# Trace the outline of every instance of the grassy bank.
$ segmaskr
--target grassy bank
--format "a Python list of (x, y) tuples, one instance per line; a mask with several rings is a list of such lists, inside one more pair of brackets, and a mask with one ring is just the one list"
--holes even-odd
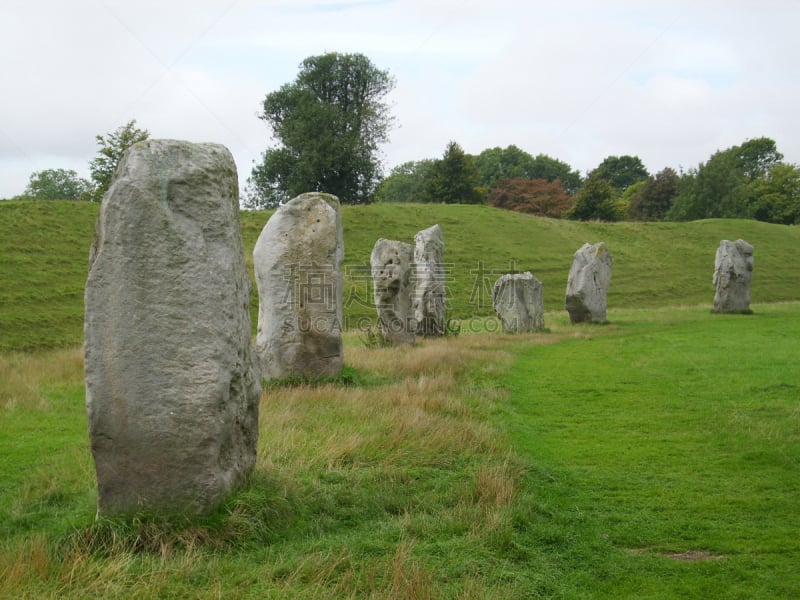
[[(483, 206), (403, 205), (375, 205), (343, 208), (345, 247), (345, 315), (349, 323), (375, 318), (367, 263), (374, 241), (380, 237), (412, 241), (414, 233), (437, 222), (443, 227), (446, 244), (448, 299), (450, 315), (459, 318), (491, 314), (491, 287), (497, 278), (510, 269), (529, 270), (544, 283), (546, 309), (561, 310), (572, 253), (585, 242), (606, 241), (615, 261), (608, 306), (622, 308), (709, 304), (713, 298), (712, 275), (715, 251), (721, 239), (744, 238), (756, 247), (752, 297), (754, 302), (776, 302), (800, 299), (800, 276), (789, 267), (800, 244), (800, 228), (737, 220), (717, 220), (688, 223), (584, 223), (538, 218)], [(98, 205), (73, 202), (1, 202), (0, 211), (0, 350), (13, 350), (71, 346), (82, 342), (83, 297), (88, 257)], [(242, 224), (248, 266), (252, 272), (252, 249), (270, 213), (262, 211), (243, 211)], [(254, 291), (250, 310), (255, 324), (257, 298)]]
[(514, 337), (483, 333), (427, 342), (408, 350), (364, 348), (353, 334), (347, 340), (347, 377), (335, 384), (271, 386), (262, 396), (260, 454), (252, 484), (208, 519), (182, 523), (93, 521), (94, 483), (87, 443), (79, 351), (0, 355), (0, 448), (0, 597), (15, 597), (492, 598), (720, 598), (797, 597), (800, 593), (796, 534), (800, 527), (800, 415), (798, 411), (800, 303), (755, 305), (753, 316), (711, 315), (706, 307), (610, 311), (610, 325), (571, 327), (560, 313), (546, 315), (550, 333)]

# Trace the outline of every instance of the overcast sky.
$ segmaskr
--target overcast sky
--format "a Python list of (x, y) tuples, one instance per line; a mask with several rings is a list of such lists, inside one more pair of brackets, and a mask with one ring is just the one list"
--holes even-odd
[(470, 153), (513, 144), (532, 154), (546, 153), (585, 173), (610, 155), (638, 154), (652, 174), (667, 166), (689, 168), (703, 162), (714, 152), (762, 135), (773, 138), (788, 162), (800, 163), (800, 3), (793, 0), (724, 1), (564, 0), (552, 1), (472, 0), (3, 0), (0, 9), (0, 55), (3, 83), (0, 99), (0, 199), (22, 193), (33, 171), (51, 168), (73, 169), (88, 179), (88, 163), (98, 150), (95, 139), (134, 119), (154, 137), (226, 144), (236, 158), (242, 187), (254, 163), (271, 143), (268, 126), (257, 117), (264, 95), (293, 80), (304, 57), (330, 52), (362, 53), (396, 78), (396, 88), (388, 98), (398, 125), (383, 150), (386, 170), (405, 161), (440, 157), (451, 139)]

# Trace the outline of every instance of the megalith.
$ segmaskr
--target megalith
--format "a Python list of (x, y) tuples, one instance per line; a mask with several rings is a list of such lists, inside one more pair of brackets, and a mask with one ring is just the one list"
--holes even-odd
[(413, 250), (411, 245), (400, 241), (380, 239), (374, 245), (370, 259), (375, 303), (382, 335), (386, 342), (393, 345), (414, 343), (417, 326), (413, 316), (411, 296)]
[(301, 194), (278, 208), (265, 225), (254, 247), (253, 256), (259, 303), (256, 349), (264, 378), (336, 376), (342, 371), (344, 357), (342, 335), (342, 303), (343, 283), (341, 269), (344, 253), (340, 201), (335, 195), (314, 192)]
[(503, 326), (503, 331), (507, 333), (515, 333), (536, 332), (544, 329), (543, 284), (529, 272), (514, 274), (507, 274), (500, 277), (493, 286), (492, 295), (494, 309)]
[(140, 511), (161, 514), (205, 513), (246, 480), (256, 461), (260, 375), (251, 345), (250, 286), (244, 263), (239, 210), (237, 173), (233, 158), (223, 145), (152, 139), (134, 144), (123, 157), (101, 205), (92, 248), (85, 294), (85, 372), (88, 427), (97, 476), (99, 514), (120, 514)]
[(753, 246), (741, 238), (734, 242), (727, 240), (722, 240), (716, 252), (715, 269), (713, 280), (716, 290), (714, 301), (714, 312), (740, 311), (745, 312), (750, 311), (750, 291), (753, 267)]
[(605, 322), (607, 311), (607, 295), (610, 284), (612, 267), (612, 258), (604, 242), (600, 242), (593, 245), (587, 243), (575, 252), (568, 278), (565, 304), (572, 323), (588, 322)]
[(445, 273), (443, 261), (444, 243), (442, 228), (437, 224), (418, 232), (414, 239), (414, 276), (413, 307), (414, 315), (417, 325), (417, 333), (426, 337), (444, 336), (445, 330)]

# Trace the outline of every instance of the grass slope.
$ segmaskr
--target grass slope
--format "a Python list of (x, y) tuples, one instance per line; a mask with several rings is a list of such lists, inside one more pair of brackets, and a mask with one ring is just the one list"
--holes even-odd
[(89, 203), (67, 202), (7, 202), (0, 202), (0, 349), (27, 349), (80, 344), (83, 336), (83, 291), (86, 280), (89, 250), (99, 207)]
[[(686, 223), (586, 223), (538, 218), (484, 206), (404, 205), (373, 205), (343, 208), (345, 248), (345, 314), (348, 324), (374, 319), (368, 261), (375, 240), (382, 237), (412, 242), (415, 232), (439, 222), (445, 232), (449, 315), (459, 318), (491, 314), (491, 287), (496, 279), (511, 268), (532, 271), (544, 284), (546, 310), (562, 310), (566, 280), (574, 251), (585, 242), (606, 241), (615, 261), (609, 307), (648, 307), (707, 304), (713, 299), (712, 275), (715, 251), (721, 239), (746, 239), (756, 247), (752, 302), (774, 302), (800, 299), (800, 275), (790, 267), (800, 243), (800, 228), (740, 220), (715, 220)], [(88, 257), (98, 205), (73, 202), (0, 202), (0, 349), (28, 349), (76, 345), (82, 341), (83, 297)], [(242, 211), (242, 223), (247, 261), (252, 274), (252, 249), (270, 213), (266, 211)], [(255, 324), (257, 297), (254, 290), (250, 309)]]

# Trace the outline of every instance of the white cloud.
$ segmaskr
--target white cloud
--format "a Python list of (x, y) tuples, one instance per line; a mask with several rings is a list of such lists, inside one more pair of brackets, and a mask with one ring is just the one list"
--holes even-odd
[(0, 49), (6, 91), (0, 98), (0, 198), (22, 192), (32, 171), (47, 168), (74, 168), (85, 177), (96, 149), (94, 135), (107, 133), (133, 118), (154, 136), (226, 143), (234, 154), (243, 180), (269, 142), (267, 126), (256, 117), (265, 94), (292, 80), (303, 57), (328, 51), (361, 52), (397, 78), (397, 87), (390, 97), (399, 125), (385, 150), (388, 164), (440, 156), (450, 138), (471, 152), (513, 143), (532, 153), (545, 152), (583, 171), (594, 167), (608, 154), (637, 154), (653, 172), (667, 166), (694, 166), (715, 151), (757, 136), (773, 137), (788, 161), (800, 162), (800, 122), (795, 115), (800, 99), (800, 86), (793, 77), (800, 41), (794, 30), (800, 7), (781, 0), (648, 3), (614, 0), (599, 4), (585, 0), (545, 3), (397, 0), (200, 0), (192, 2), (8, 0), (0, 11)]

